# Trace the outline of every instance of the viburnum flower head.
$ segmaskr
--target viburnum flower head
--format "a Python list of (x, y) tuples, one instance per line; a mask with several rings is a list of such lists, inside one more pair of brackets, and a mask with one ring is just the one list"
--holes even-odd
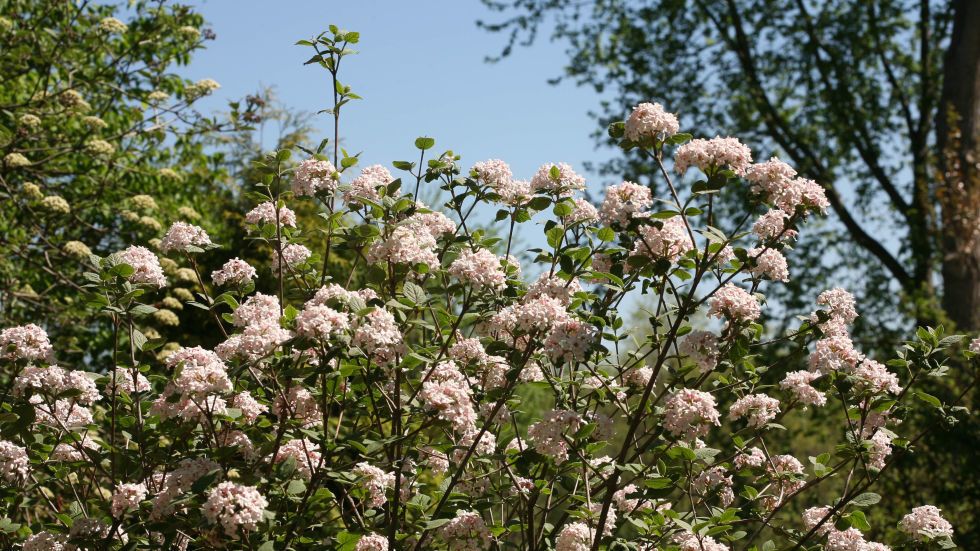
[(634, 143), (648, 140), (659, 142), (677, 133), (679, 129), (678, 118), (673, 114), (665, 111), (660, 103), (644, 103), (638, 104), (632, 111), (625, 124), (625, 136)]
[(438, 529), (438, 537), (446, 543), (448, 551), (479, 551), (489, 549), (493, 543), (491, 534), (480, 514), (473, 511), (457, 511), (456, 517)]
[(159, 249), (164, 252), (179, 251), (188, 251), (189, 247), (206, 247), (212, 245), (211, 240), (206, 231), (197, 226), (178, 221), (173, 224), (161, 240)]
[(952, 537), (954, 531), (952, 525), (942, 517), (940, 509), (930, 504), (913, 508), (911, 512), (903, 517), (899, 524), (901, 530), (916, 539), (922, 541), (944, 537)]
[(754, 321), (761, 315), (761, 310), (758, 302), (754, 296), (739, 287), (729, 283), (717, 290), (711, 299), (708, 313), (709, 317), (727, 318), (731, 321), (749, 322)]
[(309, 158), (301, 163), (296, 169), (294, 175), (292, 189), (297, 196), (311, 196), (321, 193), (331, 194), (335, 191), (339, 183), (339, 174), (336, 168), (330, 161), (313, 158)]
[(592, 544), (594, 535), (592, 530), (585, 522), (574, 522), (565, 526), (559, 534), (555, 546), (555, 551), (590, 551)]
[(377, 189), (381, 186), (386, 186), (395, 180), (388, 169), (381, 165), (372, 165), (362, 169), (361, 173), (351, 182), (349, 190), (344, 192), (343, 197), (346, 202), (350, 204), (359, 204), (365, 199), (377, 203), (381, 202), (381, 197)]
[(118, 262), (130, 265), (134, 269), (134, 273), (127, 278), (132, 284), (143, 284), (152, 285), (158, 287), (164, 287), (167, 283), (164, 273), (157, 256), (148, 249), (141, 246), (130, 246), (124, 250), (115, 254), (115, 257)]
[(760, 428), (770, 421), (774, 419), (780, 410), (779, 404), (779, 400), (763, 394), (750, 394), (739, 399), (732, 405), (729, 411), (730, 415), (733, 419), (747, 418), (748, 422), (748, 426), (754, 428)]
[(111, 512), (113, 517), (120, 518), (126, 513), (138, 509), (140, 502), (146, 498), (148, 491), (144, 483), (125, 483), (117, 485), (111, 499)]
[(206, 519), (213, 524), (220, 524), (228, 536), (237, 538), (241, 530), (246, 532), (256, 530), (258, 523), (262, 521), (264, 512), (269, 502), (255, 487), (241, 485), (227, 481), (220, 483), (208, 492), (208, 498), (201, 509)]
[(581, 190), (585, 189), (585, 178), (575, 173), (571, 166), (566, 163), (548, 163), (541, 166), (532, 178), (531, 182), (531, 186), (534, 191), (542, 192), (549, 192), (564, 196), (571, 195), (571, 191)]
[(0, 331), (0, 357), (8, 359), (24, 359), (32, 361), (44, 360), (50, 358), (53, 353), (53, 349), (45, 330), (34, 324), (26, 324), (26, 325), (7, 328)]
[(271, 224), (275, 224), (277, 220), (281, 226), (296, 227), (296, 215), (292, 210), (285, 206), (280, 206), (278, 210), (278, 217), (277, 219), (276, 205), (269, 200), (258, 205), (249, 211), (245, 217), (245, 222), (250, 225)]
[(493, 291), (499, 291), (506, 287), (506, 276), (499, 257), (489, 250), (485, 249), (478, 249), (474, 251), (468, 248), (464, 248), (448, 269), (449, 274), (471, 285), (477, 289), (487, 288)]
[(680, 344), (678, 348), (679, 353), (692, 359), (698, 366), (700, 372), (705, 373), (714, 370), (719, 360), (720, 352), (717, 336), (712, 332), (699, 330), (697, 331), (692, 331)]
[(348, 314), (337, 311), (327, 306), (315, 304), (307, 306), (295, 316), (296, 334), (306, 337), (326, 339), (349, 329), (350, 323)]
[(360, 478), (360, 484), (367, 494), (367, 507), (376, 508), (383, 505), (387, 502), (387, 498), (385, 494), (387, 490), (394, 487), (395, 477), (394, 473), (388, 473), (366, 462), (361, 462), (356, 465), (353, 470), (354, 474)]
[(624, 181), (619, 184), (611, 186), (607, 189), (605, 198), (599, 210), (600, 219), (604, 224), (611, 225), (617, 224), (624, 227), (634, 217), (645, 212), (653, 203), (652, 193), (648, 187), (628, 181)]
[(321, 464), (321, 455), (319, 451), (319, 445), (306, 438), (301, 439), (294, 439), (287, 442), (280, 447), (274, 459), (273, 463), (279, 463), (291, 458), (294, 460), (297, 471), (302, 478), (310, 480), (314, 471)]
[(212, 272), (212, 280), (215, 285), (222, 286), (226, 284), (236, 286), (243, 286), (253, 279), (257, 277), (256, 269), (246, 262), (236, 257), (226, 262), (221, 269)]
[(789, 273), (787, 260), (780, 251), (770, 248), (752, 248), (747, 250), (747, 254), (752, 261), (749, 271), (754, 275), (776, 281), (789, 281)]
[(787, 216), (782, 210), (772, 209), (761, 215), (754, 224), (752, 230), (762, 243), (779, 237), (779, 241), (788, 241), (793, 239), (797, 236), (798, 232), (794, 230), (785, 228), (785, 223)]
[(29, 457), (25, 448), (9, 441), (4, 440), (0, 440), (0, 477), (11, 485), (17, 485), (27, 478), (31, 471)]
[(365, 534), (359, 539), (354, 551), (388, 551), (389, 549), (387, 537), (379, 534), (371, 533), (373, 534)]
[(825, 394), (812, 386), (812, 382), (822, 376), (820, 372), (804, 371), (801, 370), (788, 373), (780, 384), (780, 387), (790, 392), (796, 400), (805, 406), (810, 405), (817, 406), (821, 406), (825, 405), (827, 400)]
[(681, 389), (670, 396), (665, 403), (663, 424), (668, 431), (675, 436), (690, 440), (707, 434), (711, 425), (720, 426), (720, 417), (714, 397), (705, 392), (693, 389)]
[(544, 342), (544, 348), (552, 359), (557, 363), (572, 362), (584, 360), (598, 337), (599, 331), (595, 326), (576, 319), (571, 319), (555, 326), (549, 333)]
[(687, 251), (693, 250), (695, 246), (682, 219), (678, 217), (673, 217), (662, 221), (659, 225), (656, 223), (644, 226), (639, 229), (639, 237), (634, 243), (634, 247), (630, 254), (632, 256), (644, 256), (653, 259), (665, 259), (674, 261)]
[(736, 138), (730, 137), (716, 137), (711, 139), (695, 139), (679, 147), (675, 154), (675, 168), (679, 174), (683, 175), (691, 167), (696, 167), (709, 176), (719, 169), (726, 168), (737, 175), (744, 175), (751, 162), (751, 150)]
[(505, 161), (498, 159), (490, 159), (490, 160), (478, 162), (474, 164), (471, 170), (471, 175), (480, 182), (496, 190), (509, 185), (512, 179), (512, 171), (509, 165)]

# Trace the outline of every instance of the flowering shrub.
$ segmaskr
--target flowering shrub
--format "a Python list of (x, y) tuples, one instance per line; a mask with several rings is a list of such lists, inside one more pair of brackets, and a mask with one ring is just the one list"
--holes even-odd
[[(255, 207), (245, 218), (255, 246), (272, 250), (269, 266), (252, 266), (236, 257), (207, 278), (198, 265), (217, 246), (201, 227), (177, 221), (160, 244), (159, 252), (188, 271), (198, 288), (187, 304), (210, 315), (209, 325), (195, 329), (222, 336), (214, 351), (147, 337), (142, 328), (155, 315), (154, 296), (170, 283), (155, 252), (136, 244), (107, 257), (91, 256), (85, 286), (88, 304), (112, 328), (115, 348), (92, 352), (99, 374), (62, 367), (42, 327), (7, 327), (0, 335), (4, 377), (0, 448), (5, 544), (28, 550), (86, 548), (212, 549), (555, 549), (559, 551), (610, 549), (811, 549), (877, 551), (890, 548), (864, 537), (872, 528), (863, 510), (879, 502), (873, 483), (921, 437), (901, 432), (900, 419), (916, 408), (952, 409), (914, 388), (917, 381), (946, 371), (946, 350), (962, 340), (925, 328), (885, 365), (858, 352), (847, 333), (858, 313), (852, 295), (836, 287), (814, 298), (815, 309), (790, 334), (770, 335), (761, 324), (765, 289), (791, 277), (784, 252), (807, 221), (828, 206), (821, 188), (776, 159), (753, 165), (749, 148), (734, 138), (697, 139), (680, 133), (676, 116), (646, 103), (610, 132), (651, 157), (671, 193), (654, 202), (649, 189), (627, 182), (610, 188), (598, 210), (578, 195), (586, 183), (567, 163), (545, 163), (528, 182), (515, 180), (507, 163), (493, 159), (465, 169), (452, 151), (424, 161), (435, 140), (419, 138), (420, 162), (394, 162), (401, 179), (375, 165), (355, 174), (357, 160), (328, 142), (294, 167), (289, 151), (278, 151), (256, 166)], [(779, 437), (788, 416), (807, 418), (817, 407), (839, 412), (836, 442), (807, 458)], [(953, 528), (935, 507), (923, 505), (896, 524), (905, 535), (896, 545), (952, 547)], [(337, 81), (337, 67), (359, 35), (334, 29), (307, 44), (335, 80), (334, 117), (356, 95)], [(728, 188), (749, 189), (754, 201), (737, 227), (715, 227), (712, 197)], [(618, 309), (635, 294), (652, 297), (648, 337), (631, 336)], [(522, 261), (512, 248), (515, 231), (538, 224), (544, 239)], [(330, 280), (324, 268), (342, 252), (358, 260), (346, 280)], [(500, 233), (479, 228), (474, 207), (496, 203)], [(450, 198), (440, 207), (419, 202), (419, 189), (436, 186)], [(302, 225), (288, 206), (308, 208), (320, 208), (320, 225)], [(756, 361), (771, 346), (789, 351), (771, 365)], [(255, 289), (259, 271), (277, 276), (273, 288)]]

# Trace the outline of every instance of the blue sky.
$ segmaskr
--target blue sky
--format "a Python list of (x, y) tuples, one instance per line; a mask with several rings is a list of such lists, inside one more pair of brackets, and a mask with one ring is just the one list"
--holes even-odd
[[(329, 106), (328, 73), (320, 67), (301, 65), (310, 55), (308, 48), (293, 45), (297, 40), (312, 37), (332, 24), (361, 33), (360, 54), (345, 59), (340, 79), (365, 99), (346, 106), (342, 116), (343, 143), (351, 153), (363, 151), (361, 165), (415, 159), (414, 138), (424, 135), (435, 137), (437, 152), (449, 148), (462, 155), (463, 166), (492, 157), (509, 161), (517, 177), (529, 178), (541, 163), (565, 161), (583, 173), (582, 161), (609, 158), (609, 151), (596, 151), (590, 134), (597, 125), (586, 113), (598, 103), (593, 91), (566, 83), (550, 86), (547, 79), (561, 74), (566, 57), (560, 44), (549, 42), (546, 37), (531, 48), (518, 50), (515, 55), (496, 64), (484, 63), (485, 56), (498, 53), (506, 37), (477, 29), (475, 22), (481, 18), (499, 19), (477, 0), (373, 1), (340, 2), (323, 0), (311, 1), (210, 0), (189, 2), (204, 15), (217, 35), (184, 72), (190, 78), (213, 78), (223, 85), (208, 106), (221, 109), (228, 99), (241, 97), (265, 85), (274, 85), (281, 100), (293, 108), (314, 112)], [(323, 138), (329, 136), (327, 114), (314, 118)], [(592, 177), (591, 187), (596, 190), (598, 182)]]

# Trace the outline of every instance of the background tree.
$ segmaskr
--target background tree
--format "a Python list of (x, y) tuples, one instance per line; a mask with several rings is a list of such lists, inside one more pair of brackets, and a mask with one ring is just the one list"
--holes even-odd
[[(898, 343), (895, 330), (909, 327), (897, 313), (904, 311), (921, 323), (954, 325), (961, 330), (980, 330), (980, 248), (978, 244), (980, 89), (980, 4), (968, 1), (831, 0), (819, 2), (754, 0), (656, 0), (579, 2), (575, 0), (483, 0), (491, 8), (507, 14), (502, 21), (480, 23), (485, 29), (508, 34), (503, 57), (545, 32), (568, 45), (569, 62), (561, 76), (595, 89), (602, 97), (595, 115), (604, 125), (620, 118), (623, 109), (652, 99), (681, 114), (683, 127), (707, 135), (720, 131), (752, 138), (758, 161), (776, 155), (791, 162), (802, 175), (824, 185), (836, 216), (833, 222), (801, 239), (793, 253), (793, 282), (780, 297), (788, 312), (798, 310), (795, 297), (811, 296), (831, 278), (847, 277), (868, 310), (855, 332), (861, 340), (888, 350)], [(932, 435), (931, 447), (950, 451), (934, 462), (921, 456), (914, 482), (894, 480), (895, 508), (907, 499), (929, 494), (967, 520), (980, 494), (969, 473), (976, 458), (977, 426)], [(653, 173), (650, 159), (627, 153), (599, 167), (601, 172), (643, 181), (637, 175)], [(961, 367), (954, 386), (934, 390), (946, 400), (972, 387), (975, 374)], [(963, 542), (980, 545), (975, 527)], [(599, 130), (597, 143), (615, 143)]]

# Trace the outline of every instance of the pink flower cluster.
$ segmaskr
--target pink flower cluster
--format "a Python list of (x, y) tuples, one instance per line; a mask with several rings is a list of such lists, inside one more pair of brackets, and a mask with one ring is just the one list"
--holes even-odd
[(680, 389), (671, 395), (665, 403), (663, 425), (666, 430), (675, 436), (689, 440), (706, 435), (710, 429), (711, 425), (720, 426), (720, 417), (715, 399), (709, 393), (693, 389)]
[(677, 216), (663, 221), (659, 228), (656, 224), (646, 225), (639, 229), (639, 238), (635, 241), (631, 256), (643, 256), (653, 259), (665, 259), (674, 261), (687, 251), (694, 250), (695, 246), (682, 219)]
[(420, 398), (427, 408), (436, 412), (440, 418), (451, 423), (456, 431), (464, 434), (474, 430), (476, 421), (476, 412), (473, 404), (472, 391), (468, 381), (455, 362), (450, 360), (441, 362), (434, 367), (422, 385), (422, 389), (419, 394)]
[(358, 541), (357, 545), (355, 547), (355, 551), (388, 551), (389, 549), (387, 538), (381, 535), (372, 533), (363, 535)]
[(203, 228), (183, 222), (178, 221), (171, 226), (162, 239), (159, 247), (161, 251), (165, 252), (178, 251), (186, 251), (190, 246), (199, 247), (204, 247), (212, 245), (211, 239)]
[(331, 194), (336, 190), (339, 183), (339, 174), (336, 168), (330, 161), (310, 158), (303, 161), (295, 170), (292, 186), (293, 193), (298, 196), (311, 196), (321, 193)]
[(141, 246), (131, 246), (120, 252), (116, 253), (115, 257), (118, 262), (130, 265), (134, 269), (134, 273), (127, 278), (132, 284), (145, 284), (160, 287), (166, 286), (167, 281), (162, 268), (156, 255), (146, 248)]
[(220, 524), (228, 536), (237, 537), (240, 531), (254, 531), (263, 519), (264, 512), (269, 503), (256, 487), (241, 485), (226, 481), (219, 484), (208, 492), (208, 498), (201, 509), (206, 519), (213, 524)]
[(404, 348), (404, 338), (399, 330), (393, 315), (385, 309), (377, 308), (355, 322), (352, 344), (358, 347), (373, 360), (382, 365), (389, 365)]
[(113, 517), (120, 518), (126, 513), (138, 509), (140, 502), (146, 499), (148, 491), (144, 483), (124, 483), (117, 485), (115, 491), (112, 496), (110, 510)]
[(535, 450), (544, 455), (552, 457), (558, 463), (564, 462), (568, 457), (569, 444), (565, 436), (573, 434), (583, 425), (582, 416), (574, 411), (562, 410), (553, 410), (546, 413), (542, 420), (530, 425), (527, 432), (528, 438), (533, 445)]
[(762, 194), (772, 204), (789, 215), (793, 214), (798, 206), (824, 212), (829, 205), (824, 189), (814, 181), (796, 177), (796, 170), (773, 156), (769, 161), (753, 165), (745, 171), (745, 177), (752, 185), (753, 192)]
[(17, 485), (27, 478), (31, 471), (29, 459), (26, 449), (7, 440), (0, 440), (0, 477), (11, 485)]
[(53, 349), (45, 330), (34, 324), (26, 324), (26, 325), (7, 328), (0, 331), (0, 357), (10, 360), (21, 359), (32, 361), (46, 360), (51, 358), (53, 354)]
[(586, 523), (580, 522), (575, 522), (566, 525), (559, 534), (555, 546), (555, 551), (590, 551), (594, 536), (593, 530)]
[(568, 197), (572, 191), (585, 189), (585, 178), (575, 173), (571, 166), (565, 163), (546, 163), (540, 167), (531, 180), (531, 188), (537, 192), (549, 192)]
[(381, 198), (377, 188), (390, 184), (394, 179), (390, 172), (386, 168), (381, 165), (372, 165), (362, 169), (361, 173), (355, 178), (351, 182), (349, 190), (344, 192), (343, 197), (346, 202), (353, 204), (359, 204), (365, 199), (380, 204)]
[(692, 166), (696, 167), (706, 174), (713, 174), (717, 169), (726, 168), (738, 175), (744, 175), (752, 161), (751, 150), (736, 138), (730, 137), (717, 137), (710, 139), (695, 139), (679, 147), (675, 154), (675, 169), (682, 175)]
[(278, 219), (277, 214), (276, 204), (268, 201), (259, 204), (248, 212), (245, 217), (245, 222), (251, 225), (274, 224), (278, 221), (281, 226), (296, 227), (297, 221), (295, 212), (285, 206), (280, 206), (278, 210)]
[(321, 460), (321, 455), (319, 451), (319, 445), (306, 438), (301, 439), (294, 439), (287, 442), (280, 447), (273, 460), (274, 463), (279, 463), (291, 458), (294, 460), (298, 472), (303, 479), (310, 480), (314, 471), (319, 467)]
[(794, 239), (799, 232), (791, 229), (786, 229), (786, 221), (787, 215), (783, 210), (771, 209), (757, 219), (752, 228), (753, 233), (758, 237), (761, 242), (765, 242), (774, 239), (778, 237), (780, 241), (786, 241)]
[(812, 383), (822, 375), (818, 372), (806, 371), (800, 371), (788, 372), (784, 379), (780, 383), (780, 387), (790, 392), (797, 401), (804, 405), (822, 406), (825, 405), (827, 400), (825, 394), (812, 386)]
[(549, 357), (557, 363), (581, 361), (585, 359), (599, 335), (598, 329), (592, 325), (576, 319), (571, 319), (555, 325), (553, 329), (549, 332), (544, 342), (544, 348)]
[(780, 281), (784, 282), (789, 281), (789, 273), (787, 260), (780, 251), (770, 248), (752, 248), (747, 250), (748, 255), (752, 262), (749, 268), (750, 273), (756, 276), (767, 278), (774, 281)]
[(455, 518), (438, 529), (438, 537), (446, 544), (449, 551), (480, 551), (488, 549), (494, 544), (490, 532), (479, 513), (471, 511), (458, 511)]
[(680, 354), (688, 357), (696, 363), (701, 373), (705, 373), (714, 370), (720, 358), (720, 350), (717, 336), (712, 332), (699, 330), (693, 331), (679, 344), (678, 351)]
[(350, 326), (349, 315), (335, 310), (325, 305), (313, 303), (308, 303), (295, 317), (296, 328), (296, 334), (314, 339), (328, 339), (333, 336), (347, 331)]
[(679, 129), (678, 119), (674, 114), (666, 112), (660, 103), (640, 103), (632, 111), (625, 124), (625, 137), (634, 142), (639, 142), (645, 140), (661, 141), (677, 133)]
[(733, 419), (747, 418), (749, 427), (756, 428), (761, 428), (776, 417), (780, 410), (780, 401), (764, 394), (750, 394), (738, 399), (730, 408), (729, 413)]
[(367, 506), (372, 508), (376, 508), (383, 505), (387, 502), (386, 491), (394, 486), (396, 476), (392, 473), (387, 473), (380, 469), (365, 462), (360, 462), (354, 468), (352, 472), (360, 478), (360, 485), (366, 492), (368, 497)]
[(600, 219), (604, 224), (625, 226), (634, 218), (644, 213), (652, 206), (653, 200), (651, 191), (648, 187), (628, 181), (624, 181), (620, 184), (611, 186), (607, 189), (605, 198), (599, 210)]
[(757, 299), (746, 291), (728, 282), (717, 290), (710, 301), (708, 316), (721, 318), (725, 317), (734, 322), (748, 322), (755, 321), (762, 313)]
[(467, 248), (462, 250), (459, 255), (448, 268), (449, 274), (464, 282), (468, 283), (477, 289), (485, 288), (494, 291), (499, 291), (506, 287), (506, 275), (501, 264), (501, 260), (492, 251), (485, 249), (478, 249), (474, 251)]
[(899, 524), (902, 531), (921, 541), (944, 537), (951, 537), (954, 533), (952, 525), (942, 517), (940, 508), (930, 505), (923, 505), (912, 509), (912, 511), (903, 517)]
[(212, 279), (215, 285), (222, 286), (226, 284), (237, 286), (243, 286), (253, 279), (257, 277), (256, 269), (244, 261), (236, 257), (226, 262), (221, 269), (212, 272)]

